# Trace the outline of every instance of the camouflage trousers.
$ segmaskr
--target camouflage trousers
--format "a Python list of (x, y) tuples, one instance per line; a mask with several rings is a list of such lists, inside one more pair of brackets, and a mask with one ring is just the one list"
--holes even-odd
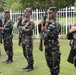
[(10, 38), (8, 39), (4, 39), (4, 47), (5, 51), (8, 56), (8, 59), (12, 60), (13, 56), (13, 46), (12, 39)]
[(22, 39), (22, 43), (23, 53), (24, 57), (26, 58), (29, 65), (33, 65), (34, 64), (33, 55), (33, 45), (32, 38), (29, 37), (25, 39)]
[(51, 74), (52, 75), (58, 75), (60, 71), (60, 54), (59, 49), (55, 50), (55, 51), (52, 49), (45, 48), (45, 56), (47, 64), (48, 68), (49, 67)]

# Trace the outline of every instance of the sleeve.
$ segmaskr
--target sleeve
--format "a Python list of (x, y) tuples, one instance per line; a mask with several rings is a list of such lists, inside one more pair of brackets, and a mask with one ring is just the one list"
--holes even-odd
[(32, 21), (28, 29), (31, 30), (33, 30), (35, 27), (35, 23)]
[(68, 40), (72, 40), (73, 38), (73, 34), (68, 32), (67, 35), (66, 35)]
[(4, 30), (7, 31), (12, 31), (13, 30), (13, 26), (14, 22), (12, 20), (8, 22), (7, 22), (5, 26), (4, 25)]
[(22, 30), (26, 32), (30, 32), (33, 31), (34, 27), (35, 29), (35, 23), (32, 21), (31, 21), (28, 26), (27, 28), (23, 27)]
[(48, 31), (47, 29), (47, 36), (53, 39), (57, 39), (59, 34), (61, 31), (61, 25), (58, 23), (57, 22), (55, 29), (52, 31)]

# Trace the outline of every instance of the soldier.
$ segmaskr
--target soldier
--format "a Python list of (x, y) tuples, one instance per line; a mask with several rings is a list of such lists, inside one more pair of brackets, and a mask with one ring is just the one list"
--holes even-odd
[(61, 54), (59, 49), (60, 49), (58, 38), (58, 36), (61, 30), (61, 26), (56, 20), (56, 16), (57, 8), (55, 7), (50, 7), (47, 12), (48, 14), (48, 19), (45, 24), (45, 26), (40, 26), (44, 24), (42, 23), (46, 22), (43, 20), (39, 23), (39, 27), (41, 27), (41, 31), (43, 31), (44, 37), (45, 52), (45, 56), (47, 64), (48, 68), (49, 67), (51, 74), (52, 75), (58, 75), (60, 71), (60, 54)]
[(26, 8), (24, 11), (24, 17), (25, 17), (22, 21), (22, 27), (21, 25), (17, 25), (20, 27), (18, 27), (21, 31), (22, 29), (22, 32), (21, 37), (22, 35), (21, 39), (22, 43), (23, 54), (24, 56), (27, 60), (28, 65), (27, 66), (23, 68), (23, 70), (27, 69), (27, 72), (29, 72), (33, 70), (34, 69), (33, 64), (34, 64), (33, 53), (33, 43), (32, 34), (33, 36), (34, 23), (30, 18), (32, 14), (32, 12), (31, 8)]
[(4, 13), (4, 21), (2, 25), (4, 26), (0, 27), (0, 31), (1, 29), (3, 31), (2, 36), (3, 34), (4, 47), (6, 53), (8, 57), (9, 58), (5, 61), (3, 62), (6, 62), (8, 64), (13, 62), (13, 49), (12, 45), (13, 47), (12, 38), (12, 34), (13, 26), (14, 22), (10, 19), (10, 11), (9, 10), (5, 10)]
[[(2, 31), (0, 29), (0, 43), (2, 43)], [(0, 15), (0, 27), (2, 27), (2, 17)]]
[[(1, 47), (2, 39), (2, 31), (0, 29), (0, 57), (1, 55), (1, 51), (2, 51)], [(0, 15), (0, 27), (2, 27), (2, 20)]]
[(67, 34), (67, 39), (70, 40), (70, 44), (71, 48), (68, 58), (68, 60), (67, 61), (72, 64), (74, 64), (75, 69), (76, 67), (76, 23), (75, 26), (73, 26)]

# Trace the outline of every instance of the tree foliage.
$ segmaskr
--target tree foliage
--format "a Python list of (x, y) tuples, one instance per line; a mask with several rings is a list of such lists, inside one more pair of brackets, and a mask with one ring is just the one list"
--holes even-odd
[(3, 11), (4, 7), (2, 6), (6, 3), (5, 2), (4, 0), (0, 0), (0, 11)]
[(41, 8), (46, 8), (46, 6), (51, 7), (51, 6), (55, 6), (59, 8), (63, 8), (67, 6), (69, 7), (70, 6), (74, 5), (75, 1), (76, 0), (23, 0), (19, 1), (21, 2), (23, 8), (28, 7), (36, 8), (43, 9)]
[(34, 9), (37, 8), (42, 9), (47, 7), (45, 6), (52, 7), (50, 6), (55, 6), (59, 8), (63, 8), (67, 6), (68, 7), (74, 5), (74, 4), (76, 0), (0, 0), (0, 10), (7, 9), (17, 10), (21, 9), (25, 9), (26, 7), (30, 7)]

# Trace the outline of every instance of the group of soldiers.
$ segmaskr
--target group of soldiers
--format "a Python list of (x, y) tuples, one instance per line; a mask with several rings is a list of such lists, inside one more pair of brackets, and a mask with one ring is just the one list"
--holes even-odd
[[(61, 55), (59, 42), (58, 40), (58, 36), (61, 31), (61, 25), (56, 21), (56, 17), (57, 9), (56, 7), (50, 7), (47, 11), (48, 14), (47, 17), (48, 18), (46, 22), (45, 21), (43, 18), (39, 24), (38, 23), (39, 30), (40, 28), (39, 33), (43, 33), (43, 37), (45, 49), (45, 56), (47, 64), (48, 68), (49, 66), (50, 71), (50, 75), (59, 75), (60, 69), (60, 59)], [(27, 72), (29, 72), (33, 70), (34, 70), (34, 66), (33, 51), (33, 41), (32, 37), (33, 33), (33, 30), (35, 26), (34, 22), (31, 19), (32, 12), (31, 8), (26, 8), (24, 11), (24, 19), (23, 19), (20, 17), (18, 18), (19, 20), (17, 28), (19, 29), (20, 33), (21, 40), (23, 52), (23, 54), (26, 59), (28, 64), (27, 66), (23, 68), (23, 70), (27, 69)], [(8, 64), (13, 62), (13, 45), (12, 40), (13, 36), (12, 34), (13, 26), (14, 22), (10, 19), (10, 11), (6, 10), (4, 12), (4, 20), (2, 24), (2, 27), (0, 27), (0, 30), (2, 33), (3, 38), (4, 46), (5, 51), (8, 57), (6, 61), (3, 61)], [(69, 33), (71, 33), (74, 31), (71, 31), (69, 32), (67, 36), (69, 37), (70, 36)], [(73, 38), (73, 40), (75, 36), (76, 39), (76, 34), (75, 34)], [(74, 55), (76, 55), (75, 53)], [(43, 25), (44, 24), (46, 25)]]

